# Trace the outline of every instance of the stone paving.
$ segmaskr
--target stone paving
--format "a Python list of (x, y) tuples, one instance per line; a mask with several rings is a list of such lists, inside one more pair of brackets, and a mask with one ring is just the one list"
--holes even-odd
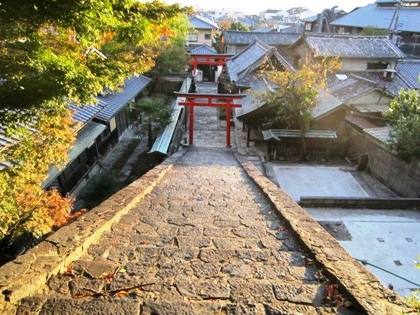
[[(41, 249), (45, 256), (31, 252), (19, 262), (9, 264), (0, 276), (0, 286), (7, 300), (18, 302), (17, 314), (138, 314), (143, 315), (172, 314), (300, 314), (304, 315), (327, 314), (401, 314), (401, 301), (381, 287), (375, 278), (362, 266), (350, 258), (333, 238), (320, 228), (314, 220), (249, 164), (240, 166), (235, 149), (221, 146), (200, 146), (196, 144), (177, 153), (175, 159), (160, 167), (164, 173), (158, 183), (146, 175), (73, 224), (52, 236)], [(84, 237), (84, 231), (106, 223), (111, 218), (118, 217), (112, 227), (104, 230), (95, 240), (78, 244), (80, 255), (69, 254), (71, 245)], [(14, 285), (22, 264), (31, 270), (37, 265), (42, 269), (24, 271), (40, 284), (35, 294), (22, 292), (25, 284)], [(144, 190), (143, 197), (129, 203), (134, 206), (125, 206), (137, 189), (137, 194)], [(217, 125), (219, 119), (209, 118), (202, 121), (206, 126), (197, 130), (211, 129), (210, 119)], [(114, 213), (122, 213), (118, 207), (125, 209), (121, 218)], [(28, 256), (34, 258), (29, 262), (23, 262)], [(154, 188), (147, 190), (153, 181)], [(67, 257), (60, 262), (60, 255)]]
[[(160, 183), (148, 196), (101, 237), (101, 241), (90, 247), (85, 255), (70, 265), (65, 271), (49, 280), (44, 288), (43, 295), (27, 299), (19, 311), (28, 311), (41, 314), (86, 314), (89, 308), (100, 314), (293, 314), (311, 314), (326, 313), (333, 308), (324, 302), (324, 287), (319, 281), (318, 271), (302, 251), (287, 227), (274, 213), (272, 207), (246, 175), (229, 149), (194, 148), (189, 149)], [(353, 314), (343, 308), (342, 314)]]

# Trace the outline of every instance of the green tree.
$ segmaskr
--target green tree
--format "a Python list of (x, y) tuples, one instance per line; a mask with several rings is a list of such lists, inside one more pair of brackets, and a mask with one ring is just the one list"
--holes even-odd
[(359, 35), (370, 36), (384, 36), (388, 35), (388, 30), (386, 29), (377, 28), (373, 26), (368, 26), (364, 28), (363, 29), (359, 34)]
[(173, 73), (182, 73), (185, 71), (185, 67), (188, 63), (187, 56), (184, 49), (183, 42), (169, 43), (162, 42), (162, 45), (158, 48), (159, 52), (154, 60), (155, 66), (145, 74), (153, 80), (149, 86), (149, 96), (153, 94), (157, 83), (160, 77)]
[(7, 136), (18, 141), (2, 150), (0, 161), (9, 163), (9, 167), (0, 172), (0, 237), (3, 241), (0, 247), (8, 247), (18, 235), (28, 233), (39, 236), (53, 226), (62, 224), (68, 214), (71, 203), (56, 192), (43, 192), (41, 186), (51, 165), (64, 165), (68, 150), (74, 140), (74, 132), (67, 100), (79, 104), (95, 102), (94, 96), (106, 89), (116, 92), (127, 77), (149, 71), (154, 65), (154, 60), (162, 50), (157, 49), (163, 42), (167, 45), (184, 37), (188, 29), (187, 8), (182, 8), (178, 5), (168, 5), (159, 1), (144, 3), (132, 0), (70, 0), (66, 1), (46, 0), (10, 0), (0, 2), (0, 123)]
[(172, 110), (168, 104), (168, 100), (166, 96), (160, 95), (153, 95), (155, 96), (141, 98), (140, 100), (132, 105), (133, 108), (139, 110), (147, 121), (146, 125), (148, 138), (148, 145), (150, 149), (153, 145), (155, 137), (155, 133), (160, 130), (169, 123), (170, 123)]
[(246, 31), (250, 32), (249, 27), (248, 27), (241, 22), (239, 21), (234, 21), (236, 22), (232, 22), (230, 26), (230, 30), (241, 31)]
[(403, 159), (408, 160), (414, 157), (420, 158), (420, 99), (417, 91), (413, 90), (401, 90), (397, 98), (392, 101), (388, 110), (384, 112), (384, 117), (389, 119), (391, 126), (390, 148), (396, 151)]
[[(184, 36), (187, 30), (186, 10), (176, 5), (169, 6), (159, 1), (144, 3), (132, 0), (88, 0), (84, 1), (74, 0), (65, 1), (45, 0), (19, 0), (15, 1), (2, 1), (0, 9), (0, 70), (2, 83), (0, 87), (0, 122), (16, 123), (32, 119), (38, 111), (51, 105), (50, 100), (62, 100), (66, 98), (80, 104), (94, 102), (93, 97), (105, 89), (118, 90), (124, 79), (134, 74), (145, 73), (154, 66), (153, 59), (159, 51), (153, 48), (160, 46), (163, 38), (167, 42)], [(11, 111), (11, 109), (25, 109), (25, 111)], [(66, 106), (56, 101), (55, 106)]]
[(325, 58), (319, 62), (311, 62), (306, 61), (296, 71), (270, 71), (266, 72), (266, 78), (274, 84), (276, 88), (258, 96), (266, 102), (268, 108), (273, 112), (273, 116), (267, 117), (267, 125), (273, 125), (277, 123), (285, 124), (289, 127), (298, 127), (301, 131), (301, 161), (306, 160), (306, 142), (305, 133), (309, 130), (312, 118), (312, 112), (318, 103), (319, 89), (326, 88), (326, 83), (327, 75), (335, 71), (339, 68), (339, 63), (338, 59), (329, 59)]

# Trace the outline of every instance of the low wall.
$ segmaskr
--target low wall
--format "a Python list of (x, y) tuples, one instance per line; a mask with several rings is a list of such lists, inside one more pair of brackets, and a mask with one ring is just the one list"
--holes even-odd
[(148, 194), (149, 194), (171, 168), (175, 160), (185, 152), (180, 151), (148, 172), (140, 178), (116, 193), (101, 204), (78, 218), (75, 222), (63, 227), (42, 242), (14, 260), (0, 267), (0, 314), (15, 314), (17, 305), (22, 298), (32, 295), (52, 276), (57, 274), (72, 262), (79, 259), (87, 250), (89, 246), (97, 242), (105, 231), (110, 230), (113, 224), (117, 222)]
[(297, 237), (306, 252), (312, 253), (314, 261), (321, 270), (323, 270), (328, 278), (336, 281), (340, 289), (348, 295), (353, 298), (353, 302), (357, 304), (357, 308), (364, 311), (360, 314), (377, 315), (399, 315), (403, 314), (407, 307), (403, 301), (393, 292), (381, 285), (378, 279), (360, 263), (353, 258), (349, 253), (302, 208), (287, 194), (267, 178), (261, 174), (251, 162), (247, 162), (242, 164), (247, 173), (260, 188), (265, 195), (270, 199), (274, 207), (274, 211), (277, 211), (285, 220)]
[(348, 156), (355, 158), (365, 154), (369, 157), (369, 162), (368, 166), (374, 177), (402, 197), (420, 198), (420, 160), (412, 160), (409, 164), (388, 150), (383, 143), (377, 140), (365, 133), (360, 132), (347, 125), (346, 130), (346, 135), (348, 152)]
[(362, 208), (371, 209), (420, 209), (420, 198), (391, 198), (369, 197), (364, 198), (360, 197), (349, 197), (345, 198), (341, 197), (308, 197), (302, 196), (299, 201), (299, 205), (305, 208), (311, 207), (330, 208), (337, 208), (358, 209)]

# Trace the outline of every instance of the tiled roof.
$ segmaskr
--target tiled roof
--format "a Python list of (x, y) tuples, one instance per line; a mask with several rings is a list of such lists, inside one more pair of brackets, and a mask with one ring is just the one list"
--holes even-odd
[(93, 119), (96, 115), (100, 111), (104, 108), (104, 104), (97, 103), (97, 104), (86, 105), (80, 106), (74, 105), (70, 105), (69, 108), (73, 113), (72, 117), (74, 121), (84, 124)]
[(114, 117), (127, 103), (138, 95), (150, 83), (151, 79), (147, 77), (140, 75), (142, 76), (135, 76), (125, 80), (124, 86), (121, 92), (114, 93), (103, 96), (98, 96), (99, 106), (103, 106), (102, 110), (97, 113), (96, 117), (103, 121), (108, 121)]
[(249, 73), (251, 69), (255, 69), (256, 64), (260, 65), (264, 58), (269, 52), (274, 50), (274, 48), (267, 45), (260, 41), (256, 40), (253, 44), (249, 45), (246, 49), (226, 62), (227, 67), (231, 81), (237, 81), (247, 72)]
[(200, 55), (200, 54), (204, 55), (213, 54), (217, 54), (217, 50), (214, 48), (204, 44), (190, 50), (189, 53), (191, 54)]
[[(67, 166), (73, 161), (96, 140), (96, 139), (107, 127), (104, 125), (90, 121), (85, 124), (83, 128), (77, 133), (77, 137), (75, 141), (69, 150)], [(57, 177), (63, 170), (56, 167), (53, 167), (48, 170), (48, 177), (42, 184), (42, 188), (48, 187)]]
[(330, 113), (336, 110), (343, 105), (343, 102), (333, 95), (332, 94), (322, 90), (320, 90), (319, 94), (319, 98), (320, 100), (318, 105), (314, 108), (312, 112), (312, 116), (315, 120), (323, 117), (329, 113)]
[(329, 76), (327, 82), (328, 88), (328, 92), (341, 101), (344, 102), (374, 89), (375, 87), (375, 83), (371, 81), (360, 78), (351, 74), (342, 74), (341, 76), (333, 75)]
[[(9, 138), (5, 136), (5, 129), (0, 124), (0, 151), (5, 148), (11, 145), (17, 141), (19, 139), (15, 138)], [(9, 166), (7, 162), (5, 161), (0, 161), (0, 171)]]
[(288, 46), (296, 42), (301, 38), (302, 34), (298, 33), (289, 33), (273, 32), (269, 33), (257, 32), (246, 32), (228, 31), (223, 32), (225, 44), (230, 45), (248, 45), (252, 43), (257, 39), (263, 42), (268, 45), (273, 46)]
[(401, 89), (410, 89), (411, 87), (403, 80), (398, 72), (394, 74), (393, 78), (389, 81), (383, 79), (383, 71), (365, 71), (361, 72), (354, 72), (353, 75), (370, 81), (374, 83), (377, 88), (383, 89), (389, 94), (396, 97)]
[(397, 59), (404, 58), (405, 56), (403, 52), (386, 37), (362, 36), (340, 35), (309, 35), (305, 40), (309, 46), (317, 56), (323, 57), (328, 56), (338, 56), (346, 58), (354, 58)]
[(239, 101), (238, 101), (243, 107), (235, 109), (237, 119), (241, 119), (246, 118), (249, 114), (253, 113), (262, 108), (265, 102), (257, 97), (258, 94), (262, 94), (267, 92), (270, 88), (265, 80), (259, 80), (250, 89), (246, 91), (246, 97)]
[[(379, 7), (375, 4), (370, 4), (366, 6), (358, 9), (330, 23), (331, 25), (364, 28), (370, 26), (385, 29), (394, 28), (391, 24), (395, 11), (395, 7)], [(398, 30), (401, 31), (420, 33), (420, 10), (417, 8), (402, 7), (399, 12), (398, 25)], [(396, 1), (388, 1), (392, 3)], [(379, 2), (385, 2), (384, 0)]]
[(218, 25), (214, 22), (202, 16), (201, 16), (198, 15), (194, 16), (189, 19), (190, 23), (194, 26), (195, 29), (218, 29)]
[(243, 79), (253, 71), (266, 62), (268, 58), (275, 57), (285, 68), (292, 69), (292, 66), (279, 54), (275, 48), (267, 45), (259, 40), (255, 40), (253, 44), (250, 45), (244, 50), (242, 52), (226, 62), (227, 67), (231, 82), (235, 80), (236, 84), (239, 80)]
[(420, 89), (419, 79), (420, 73), (420, 60), (404, 60), (398, 62), (397, 65), (396, 69), (398, 74), (407, 84), (410, 88), (415, 89)]

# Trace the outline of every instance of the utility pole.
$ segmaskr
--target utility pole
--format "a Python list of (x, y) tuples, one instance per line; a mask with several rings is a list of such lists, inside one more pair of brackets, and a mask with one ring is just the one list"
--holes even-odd
[(396, 34), (398, 30), (399, 16), (401, 7), (404, 1), (405, 0), (398, 0), (396, 8), (389, 27), (389, 34), (391, 41)]

